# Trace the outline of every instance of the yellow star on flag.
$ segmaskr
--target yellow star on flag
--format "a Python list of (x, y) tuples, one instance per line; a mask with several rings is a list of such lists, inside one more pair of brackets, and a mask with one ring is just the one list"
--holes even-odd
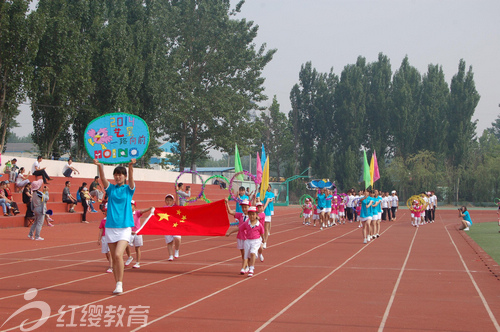
[(179, 224), (175, 223), (174, 222), (173, 227), (177, 227), (178, 225)]
[(168, 221), (169, 217), (170, 216), (166, 213), (158, 213), (159, 218), (160, 217), (159, 221), (163, 220), (164, 219)]
[(177, 210), (177, 214), (180, 215), (181, 215), (181, 210)]
[(182, 217), (181, 219), (185, 221), (187, 217), (185, 215), (183, 216)]

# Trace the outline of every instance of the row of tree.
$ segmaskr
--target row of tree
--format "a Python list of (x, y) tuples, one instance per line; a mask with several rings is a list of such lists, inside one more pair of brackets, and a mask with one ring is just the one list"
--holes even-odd
[(217, 149), (228, 152), (234, 150), (234, 141), (244, 147), (257, 132), (250, 124), (253, 111), (259, 110), (258, 103), (265, 99), (261, 73), (265, 65), (271, 60), (275, 50), (266, 50), (265, 44), (257, 48), (253, 41), (257, 35), (258, 27), (244, 19), (236, 19), (235, 15), (240, 11), (243, 1), (231, 8), (229, 0), (115, 1), (85, 0), (40, 0), (35, 11), (29, 11), (29, 0), (0, 1), (0, 124), (4, 129), (1, 147), (5, 141), (5, 134), (18, 113), (18, 105), (28, 96), (31, 101), (34, 129), (33, 138), (43, 156), (57, 155), (70, 151), (77, 158), (84, 158), (83, 140), (85, 127), (95, 117), (107, 113), (120, 111), (139, 115), (149, 124), (151, 135), (150, 155), (156, 152), (157, 141), (168, 139), (178, 143), (179, 167), (190, 166), (206, 156), (209, 149)]
[[(0, 1), (0, 121), (3, 147), (7, 130), (15, 124), (18, 106), (27, 96), (31, 100), (34, 126), (33, 139), (43, 156), (58, 155), (69, 151), (77, 158), (84, 159), (83, 141), (84, 129), (92, 119), (102, 114), (119, 111), (140, 115), (149, 124), (152, 137), (150, 155), (156, 152), (157, 141), (166, 139), (178, 143), (172, 159), (181, 169), (205, 162), (210, 148), (232, 154), (236, 142), (242, 154), (255, 154), (264, 142), (276, 177), (296, 175), (309, 168), (313, 177), (333, 179), (341, 190), (360, 186), (362, 150), (377, 151), (381, 176), (376, 185), (384, 189), (397, 188), (406, 196), (424, 189), (441, 189), (449, 198), (488, 199), (497, 194), (497, 189), (486, 184), (485, 168), (494, 166), (497, 160), (494, 130), (489, 131), (478, 141), (475, 136), (476, 124), (471, 119), (479, 99), (475, 86), (472, 69), (462, 59), (449, 85), (440, 66), (431, 64), (423, 75), (405, 58), (394, 73), (389, 58), (380, 53), (376, 62), (368, 63), (361, 55), (354, 64), (346, 65), (338, 76), (334, 71), (319, 73), (309, 62), (300, 67), (298, 83), (291, 88), (290, 97), (292, 107), (288, 115), (282, 112), (276, 97), (268, 110), (258, 106), (266, 99), (261, 72), (276, 51), (253, 44), (259, 28), (251, 22), (234, 18), (243, 5), (243, 0), (232, 9), (229, 0), (116, 1), (82, 0), (39, 0), (36, 10), (30, 11), (29, 0)], [(146, 167), (148, 155), (141, 163)]]

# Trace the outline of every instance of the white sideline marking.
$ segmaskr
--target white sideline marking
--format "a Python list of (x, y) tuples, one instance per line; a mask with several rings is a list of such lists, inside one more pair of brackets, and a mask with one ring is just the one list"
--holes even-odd
[(497, 331), (500, 331), (500, 326), (494, 315), (491, 310), (487, 302), (475, 280), (470, 271), (464, 260), (449, 231), (447, 227), (445, 227), (445, 229), (463, 265), (468, 275), (478, 294), (491, 320)]

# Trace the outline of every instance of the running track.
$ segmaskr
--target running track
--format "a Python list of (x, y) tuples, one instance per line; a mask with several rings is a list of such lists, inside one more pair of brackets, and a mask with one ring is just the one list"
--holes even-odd
[[(97, 244), (98, 224), (67, 224), (41, 230), (45, 241), (31, 241), (27, 238), (28, 228), (2, 229), (0, 246), (0, 326), (19, 308), (33, 301), (43, 301), (51, 307), (51, 317), (35, 331), (76, 330), (86, 331), (98, 328), (79, 325), (89, 323), (81, 311), (85, 305), (121, 306), (126, 309), (121, 330), (150, 331), (319, 331), (500, 331), (500, 287), (495, 264), (457, 228), (456, 210), (438, 210), (436, 222), (416, 229), (409, 225), (407, 211), (400, 210), (397, 222), (382, 223), (382, 236), (364, 246), (358, 224), (348, 224), (323, 230), (302, 226), (297, 207), (277, 208), (264, 263), (256, 263), (256, 275), (250, 279), (239, 275), (240, 263), (239, 251), (235, 247), (235, 237), (183, 237), (180, 259), (169, 263), (163, 237), (146, 235), (141, 269), (126, 268), (123, 295), (113, 297), (114, 282), (111, 274), (104, 273), (107, 263)], [(0, 330), (19, 330), (20, 323), (27, 319), (27, 329), (40, 319), (40, 310), (31, 309), (20, 313), (2, 326)], [(148, 325), (126, 324), (130, 306), (149, 306)], [(496, 219), (495, 211), (471, 211), (475, 222), (492, 221)], [(29, 288), (38, 288), (38, 294), (30, 301), (23, 298)], [(117, 320), (105, 323), (103, 312), (99, 323), (102, 329), (108, 323), (114, 328)]]

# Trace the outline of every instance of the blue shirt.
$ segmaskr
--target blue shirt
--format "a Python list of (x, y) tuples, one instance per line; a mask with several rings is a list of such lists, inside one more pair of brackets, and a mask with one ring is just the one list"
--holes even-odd
[(375, 208), (375, 209), (377, 212), (378, 213), (382, 213), (382, 200), (381, 196), (379, 196), (374, 199), (375, 200), (374, 203), (376, 203), (380, 201), (380, 202)]
[(360, 217), (363, 218), (372, 217), (372, 211), (371, 207), (367, 207), (367, 206), (372, 200), (372, 198), (368, 196), (368, 197), (361, 202), (361, 210)]
[[(265, 206), (267, 199), (274, 199), (275, 196), (274, 193), (267, 191), (266, 192), (265, 196), (263, 200), (261, 198), (261, 201)], [(272, 216), (271, 211), (273, 211), (273, 204), (271, 200), (264, 211), (265, 215), (268, 216)], [(260, 193), (258, 193), (256, 197), (259, 197), (260, 199)]]
[(134, 222), (131, 204), (132, 198), (136, 188), (130, 189), (129, 185), (125, 185), (117, 186), (113, 184), (109, 184), (108, 188), (105, 189), (108, 196), (108, 202), (107, 217), (105, 227), (108, 228), (121, 228), (134, 227)]
[(322, 209), (326, 207), (326, 195), (324, 194), (318, 194), (317, 197), (317, 207), (320, 209)]
[(331, 195), (327, 196), (326, 201), (326, 208), (332, 208), (332, 201), (333, 197), (334, 196)]
[[(236, 212), (242, 213), (243, 212), (241, 206), (237, 200), (236, 202)], [(249, 200), (249, 197), (247, 195), (243, 195), (238, 197), (242, 200)]]
[(473, 224), (470, 216), (468, 211), (467, 211), (463, 212), (464, 217), (463, 215), (464, 220), (465, 220), (469, 222), (470, 222), (471, 226)]

